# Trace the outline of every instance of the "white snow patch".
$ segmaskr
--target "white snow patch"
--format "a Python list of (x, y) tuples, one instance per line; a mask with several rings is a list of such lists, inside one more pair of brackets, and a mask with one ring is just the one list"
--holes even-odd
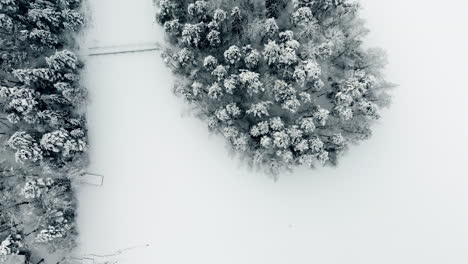
[[(305, 170), (283, 176), (276, 182), (242, 167), (237, 159), (229, 157), (221, 138), (209, 134), (203, 123), (191, 117), (183, 116), (184, 103), (170, 94), (172, 79), (156, 52), (96, 57), (89, 60), (84, 78), (91, 93), (89, 112), (92, 170), (105, 175), (106, 181), (101, 188), (83, 186), (79, 193), (80, 254), (103, 254), (147, 243), (149, 247), (126, 252), (120, 259), (120, 264), (150, 263), (173, 264), (199, 263), (210, 264), (268, 263), (319, 264), (467, 263), (468, 259), (468, 182), (466, 160), (467, 133), (466, 112), (467, 83), (462, 62), (467, 61), (467, 35), (461, 33), (468, 21), (463, 13), (468, 7), (465, 1), (450, 0), (442, 5), (420, 0), (364, 1), (371, 31), (370, 42), (388, 49), (391, 64), (388, 70), (389, 79), (401, 85), (395, 91), (395, 103), (375, 129), (373, 139), (352, 150), (336, 169)], [(151, 0), (96, 0), (92, 3), (95, 26), (88, 37), (100, 45), (143, 43), (154, 41), (160, 33), (154, 28)]]

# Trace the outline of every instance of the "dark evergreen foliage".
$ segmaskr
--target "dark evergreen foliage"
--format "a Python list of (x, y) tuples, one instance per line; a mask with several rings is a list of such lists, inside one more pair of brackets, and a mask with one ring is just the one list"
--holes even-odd
[(43, 248), (55, 253), (66, 252), (74, 246), (76, 233), (75, 222), (76, 203), (72, 186), (73, 179), (83, 173), (87, 164), (87, 133), (85, 115), (86, 90), (79, 85), (79, 74), (83, 65), (73, 51), (76, 47), (73, 34), (80, 29), (84, 23), (84, 19), (79, 10), (82, 0), (0, 0), (0, 120), (2, 155), (0, 162), (0, 260), (8, 255), (15, 254), (25, 255), (29, 261), (37, 261), (43, 258)]
[(323, 164), (336, 165), (340, 156), (347, 150), (350, 144), (369, 138), (371, 134), (371, 126), (380, 116), (380, 109), (388, 105), (389, 101), (387, 90), (391, 85), (385, 81), (381, 71), (385, 61), (379, 49), (364, 49), (362, 43), (367, 31), (359, 14), (360, 6), (355, 2), (344, 0), (302, 0), (288, 1), (276, 0), (190, 1), (158, 0), (158, 21), (166, 30), (168, 47), (163, 56), (167, 64), (173, 71), (177, 80), (175, 91), (193, 105), (212, 130), (223, 134), (237, 152), (248, 158), (251, 164), (274, 173), (300, 165), (314, 166), (317, 162)]

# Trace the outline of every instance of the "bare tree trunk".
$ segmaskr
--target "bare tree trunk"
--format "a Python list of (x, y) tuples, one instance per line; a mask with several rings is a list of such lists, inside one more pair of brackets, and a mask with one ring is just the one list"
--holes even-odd
[(0, 230), (0, 233), (2, 233), (6, 231), (11, 230), (11, 229), (16, 227), (22, 224), (23, 223), (18, 223), (14, 225), (4, 229)]
[[(4, 125), (6, 127), (10, 129), (11, 129), (11, 126), (3, 121), (0, 121), (0, 123)], [(2, 120), (4, 120), (3, 118)]]
[(39, 228), (35, 229), (30, 232), (26, 234), (25, 233), (25, 237), (27, 237), (36, 232), (40, 230), (38, 229)]
[(2, 209), (2, 210), (6, 210), (9, 209), (23, 205), (30, 204), (30, 202), (25, 202), (27, 201), (19, 203), (3, 208)]

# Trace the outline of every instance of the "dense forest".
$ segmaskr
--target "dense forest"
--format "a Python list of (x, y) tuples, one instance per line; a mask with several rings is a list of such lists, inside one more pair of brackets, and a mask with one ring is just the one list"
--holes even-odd
[(360, 7), (357, 2), (345, 0), (254, 0), (212, 1), (160, 0), (158, 6), (157, 21), (164, 27), (167, 41), (163, 58), (176, 77), (175, 92), (195, 107), (198, 115), (206, 121), (211, 130), (224, 136), (234, 151), (247, 158), (252, 167), (260, 168), (274, 174), (299, 166), (336, 165), (340, 157), (350, 145), (369, 138), (372, 132), (371, 126), (380, 116), (380, 109), (390, 104), (390, 98), (386, 90), (392, 86), (382, 77), (382, 69), (386, 62), (384, 54), (380, 49), (364, 49), (363, 40), (368, 31), (359, 15)]
[(74, 179), (82, 174), (87, 165), (87, 134), (85, 114), (86, 98), (86, 91), (79, 83), (82, 63), (74, 51), (77, 47), (74, 34), (83, 27), (85, 19), (80, 12), (81, 0), (0, 0), (0, 137), (2, 152), (0, 164), (0, 262), (7, 259), (12, 255), (24, 256), (28, 263), (36, 263), (47, 259), (48, 254), (65, 255), (74, 247), (76, 235), (75, 219), (76, 215), (76, 203), (74, 193)]

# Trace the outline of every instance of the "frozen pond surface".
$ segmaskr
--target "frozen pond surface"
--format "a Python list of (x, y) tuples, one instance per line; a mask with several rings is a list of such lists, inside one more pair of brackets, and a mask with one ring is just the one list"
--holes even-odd
[[(117, 256), (120, 264), (156, 263), (161, 264), (285, 264), (343, 264), (390, 264), (439, 263), (466, 264), (468, 260), (468, 196), (467, 141), (466, 102), (467, 93), (466, 68), (462, 62), (468, 61), (466, 49), (468, 42), (462, 26), (467, 24), (464, 13), (468, 5), (463, 1), (451, 0), (443, 7), (433, 1), (373, 1), (367, 0), (365, 14), (372, 31), (369, 43), (387, 48), (391, 61), (387, 77), (401, 85), (394, 91), (395, 103), (376, 127), (373, 139), (354, 148), (337, 169), (304, 170), (284, 175), (276, 182), (242, 167), (238, 160), (229, 156), (221, 138), (209, 134), (204, 124), (188, 115), (184, 103), (170, 93), (172, 80), (157, 52), (93, 57), (88, 60), (84, 80), (91, 93), (89, 113), (92, 167), (91, 171), (105, 175), (104, 187), (83, 186), (79, 194), (79, 223), (82, 254), (109, 254), (128, 248), (139, 247)], [(153, 21), (152, 0), (90, 0), (95, 24), (88, 34), (88, 45), (99, 46), (155, 42), (160, 35)], [(461, 26), (450, 28), (449, 23)]]

